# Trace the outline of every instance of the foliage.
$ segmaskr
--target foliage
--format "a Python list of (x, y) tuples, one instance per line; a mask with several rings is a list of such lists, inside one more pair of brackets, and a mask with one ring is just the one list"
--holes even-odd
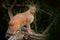
[[(54, 40), (54, 38), (56, 38), (57, 39), (56, 36), (58, 36), (59, 33), (59, 29), (60, 29), (59, 25), (60, 26), (60, 21), (59, 20), (60, 20), (60, 12), (59, 13), (57, 9), (52, 6), (51, 6), (50, 5), (46, 3), (46, 1), (43, 0), (17, 0), (18, 3), (20, 2), (21, 4), (31, 4), (31, 5), (35, 5), (36, 6), (36, 12), (35, 12), (34, 17), (35, 17), (34, 22), (31, 24), (31, 28), (34, 29), (37, 33), (42, 33), (51, 22), (53, 19), (56, 19), (55, 23), (53, 25), (49, 31), (49, 34), (51, 34), (49, 35), (49, 38), (47, 38), (48, 40)], [(0, 32), (1, 32), (1, 34), (4, 34), (5, 35), (5, 33), (8, 27), (9, 16), (8, 16), (8, 13), (7, 10), (5, 10), (2, 6), (0, 6), (0, 16), (1, 16), (1, 19), (0, 19), (1, 20), (1, 25), (0, 25), (1, 27), (0, 27)], [(12, 9), (12, 11), (15, 16), (15, 14), (20, 12), (25, 12), (26, 11), (29, 9), (27, 7), (22, 7), (21, 5), (20, 7), (16, 7), (15, 5), (14, 8)], [(7, 4), (7, 2), (9, 3), (12, 4), (13, 0), (5, 0)], [(45, 13), (46, 13), (41, 11), (41, 9), (45, 10), (46, 12), (48, 12), (48, 14)], [(2, 0), (0, 4), (2, 4)], [(48, 15), (51, 14), (52, 16)], [(54, 37), (55, 36), (55, 37)]]

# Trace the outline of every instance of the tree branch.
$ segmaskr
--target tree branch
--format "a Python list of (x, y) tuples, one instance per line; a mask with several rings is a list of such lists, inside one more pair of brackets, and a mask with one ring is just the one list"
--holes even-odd
[[(26, 4), (15, 4), (15, 6), (25, 6), (30, 8), (31, 5), (26, 5), (28, 4), (24, 5)], [(8, 6), (12, 6), (11, 5), (7, 3)]]
[[(47, 37), (47, 34), (34, 34), (36, 33), (30, 34), (28, 33), (26, 28), (24, 26), (21, 31), (20, 31), (16, 34), (10, 37), (8, 40), (19, 40), (17, 39), (22, 40), (39, 40), (37, 39), (41, 40)], [(20, 27), (19, 30), (21, 29)]]
[(49, 13), (42, 9), (39, 10), (45, 13), (50, 15), (51, 16), (53, 15)]
[(15, 4), (16, 2), (16, 0), (14, 0), (13, 4), (9, 7), (11, 8), (8, 8), (8, 14), (10, 18), (10, 20), (13, 16), (12, 12), (11, 11), (11, 10)]
[(6, 7), (6, 2), (5, 4), (4, 0), (2, 6), (3, 8), (8, 10), (8, 14), (10, 18), (10, 20), (13, 16), (12, 12), (11, 11), (10, 7)]
[(52, 21), (53, 22), (49, 24), (49, 25), (42, 34), (46, 34), (52, 26), (56, 19)]
[(8, 9), (5, 5), (4, 1), (2, 5), (2, 6), (4, 9)]
[(8, 9), (8, 14), (10, 18), (10, 20), (13, 16), (13, 15), (10, 9)]
[(8, 7), (8, 14), (10, 18), (10, 20), (13, 16), (11, 9), (12, 9), (16, 2), (16, 0), (14, 0), (13, 4), (9, 7), (11, 8)]
[(13, 4), (11, 5), (10, 9), (12, 9), (16, 2), (16, 0), (14, 0)]

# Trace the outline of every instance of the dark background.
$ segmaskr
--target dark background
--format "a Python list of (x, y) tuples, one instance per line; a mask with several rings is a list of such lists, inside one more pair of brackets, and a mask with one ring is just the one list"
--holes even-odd
[[(37, 5), (37, 10), (35, 14), (35, 19), (34, 22), (31, 24), (32, 27), (31, 28), (34, 29), (34, 31), (36, 31), (37, 33), (42, 33), (46, 28), (50, 24), (53, 19), (56, 19), (55, 23), (53, 24), (48, 33), (49, 33), (49, 35), (46, 40), (60, 40), (59, 36), (60, 36), (60, 0), (34, 0), (32, 1), (32, 0), (30, 0), (28, 1), (28, 0), (17, 0), (17, 3), (21, 3), (21, 4), (24, 3), (25, 4), (26, 3), (26, 4), (29, 4), (29, 1), (31, 5), (31, 2), (32, 2), (32, 4), (34, 3), (34, 5)], [(7, 1), (7, 2), (10, 2), (10, 4), (12, 4), (14, 0), (0, 0), (0, 40), (6, 40), (6, 38), (5, 38), (5, 33), (6, 33), (8, 27), (8, 21), (9, 21), (8, 11), (1, 6), (3, 1)], [(28, 8), (27, 9), (25, 7), (15, 7), (12, 9), (12, 11), (14, 15), (19, 12), (23, 12), (26, 11)], [(52, 14), (53, 16), (51, 16), (48, 14), (45, 13), (45, 12), (41, 12), (40, 9), (42, 9), (49, 13)], [(34, 23), (35, 22), (35, 24)], [(25, 9), (25, 10), (24, 10)], [(38, 9), (39, 9), (39, 10)], [(36, 25), (35, 25), (36, 24)]]

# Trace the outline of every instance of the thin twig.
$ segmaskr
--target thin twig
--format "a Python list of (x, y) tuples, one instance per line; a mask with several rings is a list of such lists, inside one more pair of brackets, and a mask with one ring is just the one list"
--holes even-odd
[(52, 26), (55, 21), (54, 19), (52, 22), (52, 24), (51, 22), (42, 34), (46, 34)]
[(49, 13), (42, 9), (39, 10), (45, 13), (50, 15), (51, 16), (53, 15)]
[[(15, 4), (15, 6), (25, 6), (30, 8), (31, 5), (25, 4)], [(7, 3), (8, 6), (10, 6), (12, 5)]]
[(46, 37), (48, 35), (46, 34), (47, 35), (41, 34), (30, 34), (30, 36), (42, 37)]
[(11, 5), (10, 9), (12, 9), (16, 2), (16, 0), (14, 0), (13, 4)]
[(6, 7), (4, 2), (3, 1), (2, 7), (6, 9), (8, 8)]

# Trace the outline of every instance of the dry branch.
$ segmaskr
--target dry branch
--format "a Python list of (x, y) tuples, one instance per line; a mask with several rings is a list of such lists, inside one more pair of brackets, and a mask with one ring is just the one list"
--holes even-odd
[(16, 2), (16, 0), (14, 0), (13, 4), (11, 5), (10, 9), (12, 9)]
[(8, 9), (8, 14), (10, 18), (10, 20), (13, 16), (13, 15), (10, 9)]
[(52, 26), (56, 19), (54, 19), (48, 26), (44, 31), (42, 34), (46, 34)]
[(4, 1), (2, 5), (2, 6), (4, 9), (8, 9), (5, 5)]
[[(19, 40), (17, 39), (22, 40), (44, 40), (47, 36), (48, 35), (42, 34), (38, 34), (34, 33), (32, 34), (28, 34), (27, 30), (24, 26), (24, 31), (20, 31), (20, 32), (10, 37), (8, 40)], [(22, 30), (23, 30), (23, 29), (22, 28)], [(26, 30), (25, 31), (25, 29), (26, 29)]]
[(53, 15), (51, 14), (50, 13), (45, 11), (46, 10), (41, 9), (39, 10), (45, 13), (50, 15), (51, 16)]
[(12, 9), (16, 2), (16, 0), (14, 0), (13, 4), (9, 7), (11, 8), (8, 8), (8, 14), (10, 18), (10, 20), (13, 16), (11, 9)]
[[(9, 15), (10, 19), (13, 17), (13, 15), (11, 9), (12, 9), (16, 2), (16, 0), (14, 0), (14, 1), (12, 5), (10, 5), (10, 7), (6, 7), (7, 4), (3, 1), (2, 7), (8, 10), (8, 15)], [(9, 6), (9, 5), (8, 6)]]

